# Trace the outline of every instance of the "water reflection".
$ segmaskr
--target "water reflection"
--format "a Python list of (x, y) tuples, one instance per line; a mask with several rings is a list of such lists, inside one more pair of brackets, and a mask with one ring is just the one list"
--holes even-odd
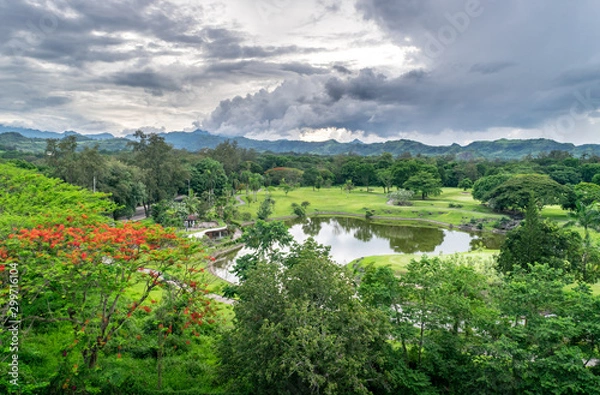
[[(430, 254), (463, 252), (471, 250), (480, 246), (491, 249), (498, 249), (502, 240), (502, 236), (493, 234), (476, 234), (460, 231), (429, 227), (398, 225), (382, 225), (355, 218), (316, 217), (307, 219), (303, 221), (297, 220), (288, 222), (289, 231), (296, 241), (301, 243), (312, 236), (319, 244), (331, 246), (331, 254), (334, 260), (341, 264), (346, 264), (353, 260), (364, 256), (400, 253), (426, 253)], [(217, 267), (217, 273), (227, 278), (235, 279), (228, 271), (236, 258), (250, 252), (244, 248), (238, 252), (231, 255)]]

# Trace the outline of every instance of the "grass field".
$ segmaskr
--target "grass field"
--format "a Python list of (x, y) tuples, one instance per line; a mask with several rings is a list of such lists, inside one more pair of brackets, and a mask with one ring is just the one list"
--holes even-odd
[[(347, 214), (365, 216), (366, 209), (373, 210), (375, 219), (401, 219), (436, 222), (456, 226), (475, 221), (482, 222), (483, 228), (491, 231), (493, 223), (504, 216), (496, 213), (472, 198), (470, 191), (464, 191), (458, 188), (443, 188), (441, 195), (424, 200), (418, 199), (412, 200), (412, 206), (393, 206), (387, 204), (387, 197), (380, 188), (367, 192), (363, 189), (358, 189), (348, 193), (334, 187), (314, 191), (308, 186), (291, 191), (287, 195), (282, 191), (277, 189), (269, 193), (275, 201), (274, 211), (271, 217), (275, 218), (288, 216), (292, 215), (291, 203), (299, 204), (305, 201), (311, 202), (307, 210), (307, 215), (330, 214)], [(548, 206), (542, 212), (543, 216), (563, 223), (567, 221), (567, 213), (558, 206)], [(238, 206), (240, 212), (249, 212), (254, 220), (260, 203), (265, 197), (265, 190), (257, 193), (257, 201)], [(243, 192), (240, 196), (246, 203), (254, 197), (251, 192), (247, 197)], [(463, 206), (458, 208), (449, 205), (458, 205)]]
[[(439, 196), (425, 200), (415, 199), (412, 206), (393, 206), (387, 204), (387, 197), (380, 188), (374, 191), (368, 192), (358, 189), (350, 193), (344, 192), (337, 188), (331, 188), (314, 191), (309, 186), (291, 191), (286, 196), (283, 191), (277, 190), (270, 192), (275, 202), (273, 218), (292, 215), (291, 204), (295, 203), (299, 204), (305, 201), (311, 202), (307, 210), (307, 215), (342, 213), (364, 216), (367, 209), (372, 210), (377, 218), (398, 218), (416, 220), (436, 221), (457, 226), (463, 223), (468, 223), (473, 218), (487, 221), (484, 226), (487, 229), (491, 229), (491, 223), (502, 217), (473, 199), (469, 191), (465, 192), (457, 188), (443, 188), (443, 193)], [(240, 211), (249, 213), (256, 219), (256, 212), (260, 203), (265, 198), (265, 191), (260, 191), (257, 196), (258, 202), (238, 206)], [(254, 196), (242, 194), (241, 197), (247, 201)], [(449, 204), (461, 204), (461, 208), (450, 208)]]

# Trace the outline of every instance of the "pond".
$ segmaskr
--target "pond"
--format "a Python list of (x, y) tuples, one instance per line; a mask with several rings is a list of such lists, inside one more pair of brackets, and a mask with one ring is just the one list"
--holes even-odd
[[(377, 224), (357, 218), (335, 217), (315, 217), (304, 220), (288, 221), (289, 231), (296, 241), (301, 243), (312, 236), (318, 243), (331, 247), (331, 257), (340, 264), (344, 265), (360, 257), (376, 255), (403, 254), (417, 254), (426, 253), (432, 255), (442, 253), (447, 254), (470, 251), (481, 246), (488, 249), (499, 249), (504, 236), (496, 234), (482, 233), (476, 233), (432, 227), (401, 225), (389, 225)], [(215, 263), (215, 271), (220, 277), (236, 282), (235, 276), (228, 271), (239, 257), (252, 251), (243, 248), (227, 256)]]

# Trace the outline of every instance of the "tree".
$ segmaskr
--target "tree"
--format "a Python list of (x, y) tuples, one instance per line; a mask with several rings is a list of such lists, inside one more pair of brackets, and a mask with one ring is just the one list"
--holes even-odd
[(273, 211), (273, 207), (275, 204), (275, 200), (274, 200), (270, 197), (267, 196), (260, 205), (258, 210), (257, 213), (257, 217), (261, 220), (265, 220), (271, 215)]
[(403, 184), (404, 188), (414, 191), (416, 193), (420, 193), (423, 200), (429, 196), (435, 196), (440, 195), (442, 191), (441, 188), (442, 184), (440, 179), (435, 177), (430, 172), (422, 171), (411, 177)]
[(368, 192), (372, 180), (375, 179), (375, 167), (370, 163), (366, 163), (364, 162), (356, 167), (355, 172), (362, 185), (366, 186)]
[(309, 203), (311, 202), (305, 201), (300, 204), (300, 205), (296, 203), (292, 203), (291, 205), (292, 211), (293, 214), (300, 218), (305, 218), (306, 216), (306, 211), (307, 207), (311, 204)]
[(284, 191), (285, 195), (287, 196), (289, 192), (293, 191), (295, 188), (295, 186), (293, 185), (288, 184), (285, 180), (286, 179), (282, 179), (279, 185), (279, 188)]
[(574, 194), (574, 198), (578, 201), (585, 205), (591, 205), (597, 202), (600, 202), (600, 185), (592, 183), (585, 182), (581, 182), (573, 187)]
[(493, 190), (500, 185), (511, 178), (513, 175), (506, 173), (498, 173), (500, 174), (489, 175), (481, 178), (476, 181), (473, 186), (472, 194), (473, 198), (482, 202), (486, 202), (490, 199), (490, 195)]
[(468, 189), (473, 187), (473, 181), (469, 178), (464, 178), (457, 184), (458, 188), (462, 188), (465, 192)]
[(592, 246), (590, 234), (590, 229), (594, 229), (597, 230), (600, 225), (600, 212), (595, 206), (587, 205), (577, 201), (575, 211), (567, 213), (571, 219), (566, 225), (568, 226), (576, 224), (584, 228), (583, 249), (583, 254), (581, 260), (581, 277), (583, 281), (590, 282), (594, 282), (599, 274), (594, 271), (596, 270), (589, 271), (588, 264), (591, 258), (597, 265), (599, 257), (596, 251)]
[(292, 243), (293, 238), (289, 233), (284, 223), (279, 221), (268, 222), (258, 219), (253, 227), (246, 229), (240, 241), (245, 244), (247, 248), (253, 250), (252, 254), (247, 254), (239, 258), (234, 266), (232, 272), (242, 281), (246, 280), (248, 272), (256, 266), (261, 261), (276, 260), (282, 248), (288, 247)]
[[(135, 224), (128, 223), (113, 228), (107, 225), (76, 227), (60, 225), (46, 228), (41, 226), (31, 230), (23, 229), (18, 233), (10, 235), (3, 253), (7, 264), (18, 266), (23, 275), (20, 282), (21, 297), (28, 301), (23, 317), (29, 322), (69, 323), (71, 328), (71, 345), (66, 353), (79, 352), (89, 370), (95, 367), (101, 352), (111, 340), (117, 337), (134, 312), (145, 303), (154, 289), (159, 287), (158, 274), (164, 275), (184, 259), (183, 251), (189, 254), (192, 250), (184, 246), (185, 241), (157, 226), (148, 228)], [(140, 293), (129, 294), (124, 291), (136, 286)], [(9, 295), (3, 294), (2, 300)]]
[(150, 205), (164, 199), (172, 199), (175, 195), (180, 187), (184, 186), (184, 180), (189, 179), (185, 171), (177, 157), (171, 145), (167, 144), (162, 136), (152, 133), (148, 135), (139, 130), (133, 135), (140, 141), (130, 142), (133, 149), (133, 163), (141, 169), (142, 173), (142, 178), (146, 192), (144, 204), (147, 216), (150, 215)]
[(106, 161), (104, 176), (98, 182), (97, 189), (110, 194), (111, 199), (120, 206), (112, 215), (116, 219), (123, 217), (130, 217), (134, 214), (137, 207), (143, 202), (146, 195), (144, 183), (143, 185), (142, 180), (141, 173), (138, 167), (128, 165), (118, 160), (110, 159)]
[(498, 258), (498, 267), (503, 272), (512, 272), (516, 266), (526, 270), (533, 264), (548, 264), (552, 267), (562, 269), (566, 271), (577, 270), (581, 256), (581, 238), (578, 233), (559, 228), (556, 224), (549, 221), (543, 221), (540, 217), (537, 203), (531, 193), (526, 209), (525, 219), (519, 227), (510, 231), (501, 247), (500, 254)]
[(209, 206), (212, 206), (217, 198), (223, 196), (227, 193), (227, 185), (228, 179), (222, 164), (215, 160), (209, 158), (205, 158), (193, 166), (191, 173), (190, 185), (194, 192), (201, 195), (201, 194), (206, 193), (208, 197), (208, 202)]
[(308, 167), (310, 168), (306, 169), (302, 175), (302, 183), (306, 186), (312, 186), (314, 192), (316, 185), (319, 184), (319, 189), (320, 187), (319, 177), (321, 182), (322, 182), (322, 178), (318, 169), (314, 167)]
[(48, 226), (69, 223), (75, 226), (92, 223), (102, 223), (108, 220), (108, 215), (116, 210), (117, 206), (108, 199), (108, 195), (101, 193), (94, 194), (90, 191), (66, 183), (56, 178), (48, 178), (35, 171), (22, 169), (8, 164), (0, 163), (0, 190), (8, 192), (0, 194), (0, 238), (3, 239), (16, 228), (33, 228), (39, 225)]
[(348, 194), (355, 188), (353, 183), (351, 179), (348, 180), (347, 179), (343, 186), (343, 190), (345, 190)]
[(241, 300), (234, 306), (236, 319), (234, 328), (225, 335), (220, 345), (223, 373), (237, 393), (283, 394), (287, 393), (302, 394), (324, 393), (369, 394), (369, 387), (382, 382), (381, 363), (386, 348), (387, 323), (376, 309), (366, 307), (356, 298), (352, 278), (328, 257), (327, 250), (310, 240), (296, 248), (290, 257), (266, 263), (262, 262), (254, 269), (249, 271), (247, 280), (237, 289)]
[(258, 191), (263, 185), (263, 178), (260, 174), (252, 173), (252, 174), (249, 179), (249, 185), (254, 194), (254, 201), (256, 201), (256, 196)]
[(393, 186), (394, 178), (393, 174), (391, 170), (387, 168), (383, 169), (379, 169), (376, 171), (376, 175), (379, 181), (382, 185), (384, 190), (384, 193), (388, 192), (389, 193), (390, 192), (390, 188)]
[(535, 199), (540, 208), (549, 204), (559, 204), (563, 201), (568, 189), (550, 178), (546, 175), (536, 174), (519, 174), (513, 176), (492, 190), (487, 196), (489, 206), (499, 211), (508, 210), (524, 210), (528, 203), (531, 194), (533, 193)]

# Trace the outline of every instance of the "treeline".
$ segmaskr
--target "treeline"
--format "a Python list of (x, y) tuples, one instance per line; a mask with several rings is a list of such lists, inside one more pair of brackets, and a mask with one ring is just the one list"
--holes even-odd
[[(116, 153), (102, 153), (96, 148), (77, 149), (77, 140), (73, 135), (60, 140), (48, 140), (45, 156), (24, 158), (49, 175), (60, 178), (69, 183), (108, 193), (119, 207), (114, 213), (115, 218), (132, 216), (138, 205), (144, 205), (147, 216), (152, 214), (151, 206), (157, 205), (153, 216), (160, 222), (169, 221), (166, 212), (180, 216), (197, 213), (208, 218), (241, 219), (229, 199), (235, 192), (244, 191), (255, 196), (258, 190), (279, 187), (287, 192), (299, 186), (307, 186), (316, 189), (338, 186), (350, 190), (357, 187), (366, 189), (381, 188), (385, 192), (401, 189), (409, 190), (422, 199), (440, 193), (442, 187), (473, 188), (473, 196), (498, 211), (516, 212), (524, 208), (531, 190), (546, 204), (559, 204), (568, 209), (574, 209), (578, 199), (588, 204), (600, 198), (600, 157), (594, 156), (574, 157), (567, 152), (557, 151), (512, 161), (458, 160), (452, 156), (428, 157), (411, 157), (408, 153), (394, 158), (389, 152), (378, 156), (335, 155), (329, 156), (261, 153), (238, 147), (236, 142), (225, 141), (213, 149), (208, 149), (195, 153), (174, 149), (158, 135), (138, 132), (136, 136), (138, 140), (130, 143), (131, 151)], [(178, 194), (188, 196), (187, 205), (173, 204), (172, 200)]]

